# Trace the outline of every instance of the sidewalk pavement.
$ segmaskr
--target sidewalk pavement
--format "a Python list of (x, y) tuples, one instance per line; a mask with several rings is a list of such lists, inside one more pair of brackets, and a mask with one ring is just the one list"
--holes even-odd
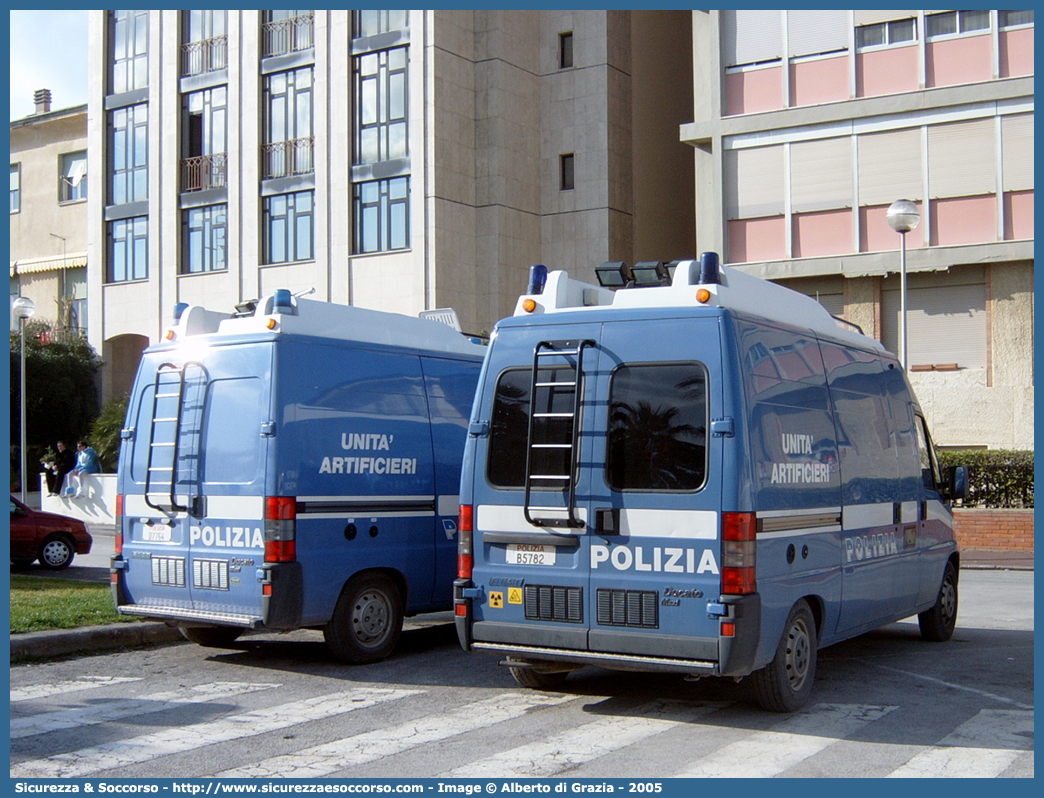
[[(134, 648), (172, 643), (185, 640), (177, 629), (155, 621), (135, 621), (68, 629), (14, 634), (10, 635), (12, 663), (29, 660)], [(962, 550), (961, 570), (1010, 570), (1033, 571), (1033, 552)], [(98, 581), (108, 581), (107, 569)], [(89, 569), (94, 572), (103, 569)]]

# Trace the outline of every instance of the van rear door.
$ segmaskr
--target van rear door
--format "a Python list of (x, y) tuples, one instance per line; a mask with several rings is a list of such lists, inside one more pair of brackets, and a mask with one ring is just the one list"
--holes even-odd
[(125, 601), (154, 615), (247, 625), (262, 619), (262, 597), (255, 571), (263, 562), (264, 486), (268, 441), (263, 426), (270, 418), (269, 390), (272, 350), (271, 345), (210, 346), (203, 359), (192, 359), (176, 348), (146, 354), (135, 390), (129, 452), (124, 450), (129, 465), (124, 482), (124, 517), (123, 544)]
[(708, 660), (718, 659), (718, 620), (708, 616), (707, 603), (719, 598), (721, 557), (720, 522), (722, 475), (722, 438), (711, 435), (710, 419), (723, 417), (719, 318), (689, 318), (680, 313), (678, 318), (641, 318), (604, 324), (599, 350), (597, 394), (590, 423), (593, 445), (590, 459), (583, 460), (591, 472), (587, 514), (591, 518), (588, 598), (589, 648), (594, 651)]

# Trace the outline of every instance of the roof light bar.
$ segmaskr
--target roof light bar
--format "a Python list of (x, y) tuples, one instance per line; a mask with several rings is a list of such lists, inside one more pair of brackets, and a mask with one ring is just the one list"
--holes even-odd
[(626, 287), (632, 282), (634, 278), (630, 268), (622, 261), (615, 262), (605, 262), (595, 268), (596, 276), (601, 287), (612, 289)]

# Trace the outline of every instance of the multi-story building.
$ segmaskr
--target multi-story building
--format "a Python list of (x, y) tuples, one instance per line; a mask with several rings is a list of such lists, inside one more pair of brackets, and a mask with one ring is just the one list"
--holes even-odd
[(697, 234), (700, 249), (719, 249), (726, 263), (816, 296), (831, 312), (860, 326), (899, 352), (900, 237), (885, 220), (894, 200), (911, 199), (920, 209), (920, 226), (906, 234), (908, 370), (940, 444), (945, 446), (1033, 448), (1034, 34), (1033, 11), (759, 11), (693, 11), (694, 115), (680, 136), (696, 150)]
[[(87, 325), (87, 106), (51, 110), (51, 93), (43, 88), (35, 93), (36, 110), (33, 115), (10, 122), (10, 301), (22, 295), (34, 301), (36, 308), (34, 319), (46, 321), (65, 334), (82, 335)], [(12, 330), (17, 328), (17, 319), (11, 314)]]
[(679, 125), (691, 119), (690, 19), (689, 12), (562, 11), (93, 11), (90, 18), (90, 258), (90, 340), (104, 357), (104, 397), (126, 392), (142, 349), (162, 333), (179, 301), (226, 309), (283, 287), (315, 298), (410, 314), (452, 305), (466, 331), (482, 332), (511, 311), (533, 262), (588, 273), (602, 261), (687, 257), (695, 250), (692, 148), (678, 140)]

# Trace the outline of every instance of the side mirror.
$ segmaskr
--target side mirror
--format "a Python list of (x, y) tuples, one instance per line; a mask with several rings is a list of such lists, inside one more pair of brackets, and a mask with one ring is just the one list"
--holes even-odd
[(947, 469), (947, 499), (951, 501), (958, 499), (967, 499), (969, 495), (968, 470), (966, 466), (952, 466)]

